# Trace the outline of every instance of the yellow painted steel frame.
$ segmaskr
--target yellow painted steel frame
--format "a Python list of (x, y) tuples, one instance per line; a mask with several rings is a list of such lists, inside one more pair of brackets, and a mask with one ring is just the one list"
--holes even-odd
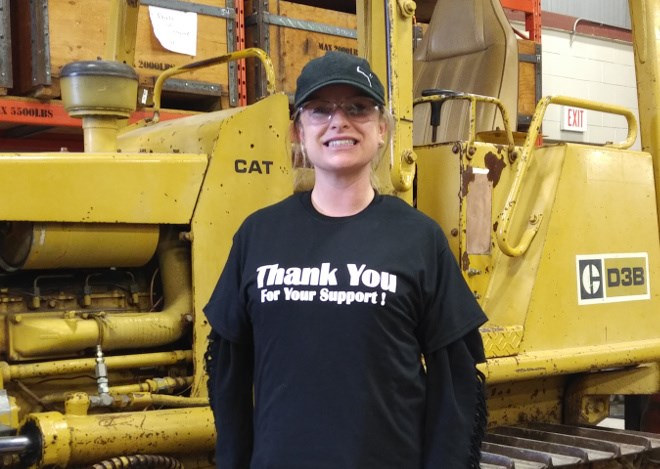
[(368, 59), (377, 74), (385, 84), (390, 109), (395, 123), (392, 142), (389, 151), (389, 160), (385, 157), (377, 171), (382, 181), (391, 180), (392, 190), (401, 198), (411, 203), (413, 195), (412, 189), (415, 172), (415, 155), (412, 148), (412, 39), (413, 17), (416, 6), (413, 0), (386, 0), (382, 1), (358, 0), (356, 4), (358, 31), (358, 50), (360, 55)]
[(108, 32), (106, 35), (106, 42), (104, 59), (114, 61), (126, 63), (132, 66), (134, 62), (135, 47), (137, 32), (137, 25), (139, 9), (139, 1), (121, 0), (110, 0), (110, 8)]
[[(638, 101), (642, 149), (653, 155), (656, 186), (656, 203), (660, 207), (660, 120), (657, 113), (660, 108), (660, 79), (658, 75), (660, 60), (660, 37), (657, 33), (660, 28), (660, 3), (654, 0), (629, 0), (628, 4), (631, 18), (632, 26)], [(660, 212), (657, 215), (660, 222)]]
[(582, 423), (595, 424), (609, 416), (609, 399), (611, 395), (620, 394), (627, 395), (660, 393), (660, 361), (632, 368), (617, 370), (609, 370), (604, 372), (587, 374), (571, 381), (566, 390), (565, 404), (567, 408), (565, 415), (572, 420), (565, 423)]
[(154, 113), (152, 121), (158, 122), (161, 105), (161, 97), (163, 84), (170, 77), (207, 67), (222, 64), (231, 61), (236, 61), (248, 58), (256, 58), (261, 61), (265, 73), (267, 94), (270, 95), (275, 92), (275, 74), (272, 62), (269, 56), (262, 50), (255, 47), (246, 49), (207, 59), (171, 68), (160, 74), (154, 86), (154, 91), (153, 100), (154, 104), (153, 111)]
[(288, 139), (289, 118), (287, 97), (282, 94), (275, 94), (247, 108), (224, 121), (211, 152), (210, 164), (192, 221), (192, 244), (195, 327), (194, 353), (196, 366), (193, 395), (206, 395), (205, 374), (201, 365), (206, 348), (206, 339), (209, 329), (202, 310), (208, 300), (226, 260), (232, 241), (232, 236), (247, 215), (260, 208), (281, 200), (293, 192), (293, 176)]

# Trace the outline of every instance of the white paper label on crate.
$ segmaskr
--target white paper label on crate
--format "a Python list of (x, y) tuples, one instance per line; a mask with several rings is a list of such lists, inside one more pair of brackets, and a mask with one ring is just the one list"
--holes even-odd
[(189, 12), (185, 12), (153, 6), (149, 6), (149, 13), (154, 33), (162, 47), (173, 52), (194, 56), (196, 55), (197, 33), (197, 13)]

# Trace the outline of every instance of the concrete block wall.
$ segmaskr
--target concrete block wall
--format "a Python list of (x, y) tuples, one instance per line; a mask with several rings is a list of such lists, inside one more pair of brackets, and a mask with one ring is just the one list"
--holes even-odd
[[(544, 28), (542, 32), (542, 95), (567, 95), (627, 107), (638, 117), (638, 109), (633, 52), (633, 47), (631, 43), (623, 41), (578, 34), (551, 28)], [(543, 134), (548, 141), (557, 140), (591, 143), (604, 143), (610, 141), (624, 141), (627, 134), (627, 125), (624, 117), (590, 110), (586, 112), (587, 128), (585, 133), (561, 130), (561, 106), (553, 105), (548, 108), (543, 124)], [(637, 150), (641, 148), (639, 136), (632, 148)]]

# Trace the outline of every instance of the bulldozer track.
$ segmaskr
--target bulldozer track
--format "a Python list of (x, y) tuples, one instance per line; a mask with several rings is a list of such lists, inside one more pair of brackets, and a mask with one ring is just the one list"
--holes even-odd
[(481, 469), (541, 469), (558, 467), (576, 469), (660, 469), (660, 434), (595, 427), (561, 425), (557, 424), (536, 423), (523, 426), (506, 426), (494, 428), (486, 435), (482, 448)]

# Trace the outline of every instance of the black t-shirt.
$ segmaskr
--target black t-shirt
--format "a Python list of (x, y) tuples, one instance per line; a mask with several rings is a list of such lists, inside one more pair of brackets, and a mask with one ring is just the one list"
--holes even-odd
[(353, 469), (366, 468), (417, 469), (421, 467), (425, 398), (425, 376), (419, 354), (433, 352), (455, 341), (484, 322), (486, 318), (465, 283), (443, 233), (435, 222), (395, 197), (377, 196), (365, 210), (351, 217), (325, 217), (313, 209), (309, 193), (301, 193), (249, 216), (236, 234), (227, 263), (205, 312), (215, 332), (233, 342), (253, 345), (255, 398), (252, 469)]

